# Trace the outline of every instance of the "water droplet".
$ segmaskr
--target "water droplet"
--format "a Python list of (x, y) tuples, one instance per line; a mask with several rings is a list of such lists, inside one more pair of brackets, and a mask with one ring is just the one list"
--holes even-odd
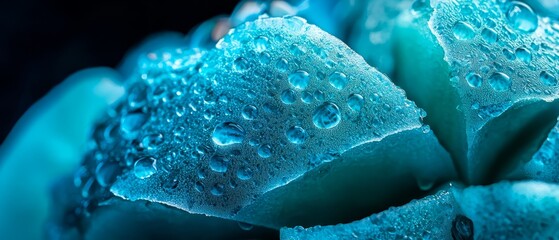
[(505, 74), (500, 72), (496, 72), (489, 77), (488, 81), (491, 87), (496, 91), (501, 92), (506, 91), (510, 89), (512, 83), (510, 78), (509, 76)]
[(237, 172), (237, 177), (241, 180), (248, 180), (252, 178), (253, 174), (253, 170), (251, 168), (247, 167), (241, 167)]
[(210, 191), (212, 195), (216, 196), (220, 196), (223, 195), (224, 189), (224, 185), (219, 183), (218, 183), (214, 185)]
[(297, 89), (306, 89), (309, 83), (309, 79), (310, 79), (309, 75), (306, 71), (302, 70), (297, 70), (299, 71), (294, 72), (289, 75), (288, 80), (291, 85)]
[(237, 124), (232, 122), (226, 122), (217, 125), (214, 130), (212, 134), (212, 139), (215, 144), (222, 146), (230, 145), (240, 143), (244, 140), (245, 132), (243, 128)]
[(341, 113), (337, 105), (331, 102), (327, 102), (317, 107), (313, 114), (313, 121), (314, 125), (318, 128), (325, 129), (329, 129), (334, 127), (338, 125), (341, 120)]
[(116, 179), (119, 174), (120, 174), (121, 170), (120, 166), (115, 162), (101, 162), (97, 167), (95, 173), (97, 182), (98, 182), (100, 186), (105, 187), (106, 187), (112, 184)]
[(305, 130), (301, 127), (297, 126), (293, 126), (286, 131), (286, 136), (289, 141), (290, 142), (296, 144), (303, 144), (306, 140), (308, 136)]
[(143, 138), (141, 143), (143, 147), (149, 151), (153, 151), (157, 150), (160, 145), (164, 142), (163, 135), (161, 134), (152, 134), (148, 135)]
[(241, 222), (238, 222), (239, 227), (243, 230), (248, 231), (252, 230), (254, 226), (250, 224)]
[(266, 144), (267, 145), (263, 145), (258, 148), (258, 155), (263, 158), (267, 158), (271, 156), (272, 154), (271, 146)]
[(303, 91), (301, 94), (301, 100), (305, 103), (309, 104), (312, 103), (312, 102), (314, 98), (312, 94), (313, 93), (311, 93), (307, 91)]
[(256, 52), (262, 52), (266, 50), (269, 47), (268, 38), (264, 36), (260, 36), (255, 39), (255, 48)]
[(518, 59), (526, 63), (528, 63), (531, 61), (532, 57), (531, 52), (527, 49), (522, 47), (517, 49), (516, 48), (515, 54)]
[(480, 75), (473, 72), (470, 73), (466, 75), (466, 80), (468, 84), (472, 87), (480, 87), (482, 84), (483, 79)]
[(498, 41), (498, 37), (497, 33), (494, 30), (486, 28), (482, 30), (481, 35), (486, 42), (490, 43), (494, 43)]
[(344, 73), (338, 72), (336, 71), (329, 76), (329, 83), (334, 87), (339, 90), (343, 89), (347, 84), (348, 83), (348, 79), (346, 75)]
[(364, 103), (364, 97), (359, 94), (351, 94), (348, 99), (347, 103), (350, 108), (351, 109), (357, 112), (361, 111), (361, 109)]
[(453, 29), (454, 36), (459, 40), (469, 40), (474, 38), (475, 36), (475, 32), (472, 26), (465, 22), (460, 21), (456, 22), (452, 29)]
[(143, 157), (139, 159), (134, 163), (134, 173), (137, 178), (141, 179), (145, 179), (150, 177), (157, 172), (156, 163), (156, 159), (151, 157)]
[(431, 9), (430, 6), (429, 0), (415, 0), (411, 6), (411, 10), (410, 8), (412, 14), (419, 15), (422, 13), (429, 11)]
[(146, 123), (148, 119), (146, 115), (142, 113), (133, 113), (125, 115), (121, 118), (121, 121), (120, 126), (123, 133), (128, 136), (133, 137), (136, 135), (138, 130), (142, 128), (142, 126)]
[(295, 91), (291, 90), (292, 89), (287, 89), (282, 92), (280, 97), (281, 97), (282, 102), (286, 104), (290, 104), (294, 103), (296, 99), (296, 95)]
[(195, 190), (201, 193), (204, 191), (204, 185), (200, 182), (196, 182), (194, 186)]
[(242, 116), (247, 120), (252, 120), (256, 118), (258, 112), (256, 107), (252, 105), (247, 105), (243, 108), (242, 112)]
[(211, 170), (218, 173), (223, 173), (227, 171), (228, 167), (229, 160), (223, 156), (215, 155), (210, 158), (209, 165)]
[(512, 60), (511, 61), (516, 59), (516, 57), (514, 53), (508, 49), (504, 48), (506, 49), (503, 49), (503, 54), (508, 60)]
[(474, 238), (474, 225), (472, 220), (465, 216), (461, 215), (457, 215), (454, 219), (452, 223), (451, 234), (454, 240), (473, 240)]
[(278, 60), (276, 64), (276, 68), (280, 71), (284, 72), (288, 70), (289, 68), (289, 67), (288, 63), (286, 59), (281, 58), (281, 59)]
[(544, 84), (548, 86), (557, 86), (558, 81), (557, 80), (554, 76), (549, 73), (545, 71), (542, 71), (540, 74), (540, 81)]
[(238, 57), (234, 62), (233, 67), (235, 71), (244, 71), (248, 69), (249, 69), (249, 65), (248, 61), (244, 58), (242, 57)]
[(507, 19), (510, 26), (519, 31), (529, 33), (535, 31), (538, 26), (538, 20), (537, 16), (529, 6), (524, 3), (516, 1), (511, 2), (506, 14)]

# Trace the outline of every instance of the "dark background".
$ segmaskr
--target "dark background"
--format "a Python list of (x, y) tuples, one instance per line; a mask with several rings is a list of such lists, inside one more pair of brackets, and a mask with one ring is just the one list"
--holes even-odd
[(181, 0), (86, 0), (79, 1), (65, 0), (2, 0), (0, 6), (0, 142), (3, 142), (6, 136), (19, 118), (30, 106), (73, 72), (89, 67), (98, 66), (108, 66), (115, 67), (123, 57), (126, 51), (152, 33), (169, 30), (185, 33), (199, 23), (216, 15), (231, 13), (238, 0), (203, 0), (199, 1)]

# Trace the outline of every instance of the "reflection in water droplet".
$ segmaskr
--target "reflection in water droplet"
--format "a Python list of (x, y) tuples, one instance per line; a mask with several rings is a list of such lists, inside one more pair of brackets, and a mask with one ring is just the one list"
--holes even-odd
[(523, 32), (529, 33), (533, 32), (537, 29), (538, 25), (538, 20), (537, 16), (529, 6), (524, 3), (516, 1), (511, 2), (506, 15), (508, 22), (508, 24), (516, 30)]
[(343, 89), (347, 84), (348, 83), (348, 79), (346, 75), (344, 73), (338, 72), (336, 71), (329, 76), (329, 83), (334, 87), (339, 90)]
[(242, 113), (242, 115), (244, 119), (248, 120), (252, 120), (256, 118), (258, 112), (256, 107), (252, 105), (247, 105), (243, 108)]
[(527, 49), (522, 47), (517, 49), (516, 48), (515, 54), (518, 59), (526, 63), (528, 63), (531, 61), (532, 57), (531, 52)]
[(295, 91), (291, 90), (292, 89), (287, 89), (282, 92), (280, 97), (281, 97), (282, 102), (286, 104), (290, 104), (294, 103), (296, 99), (296, 95)]
[(267, 158), (271, 156), (272, 155), (272, 151), (271, 146), (266, 144), (259, 147), (258, 151), (258, 155), (263, 158)]
[(506, 91), (510, 89), (512, 83), (510, 78), (509, 76), (505, 74), (500, 72), (496, 72), (489, 77), (488, 81), (490, 85), (495, 91), (500, 92)]
[(305, 130), (302, 128), (298, 126), (296, 126), (289, 128), (286, 132), (286, 136), (289, 141), (290, 142), (296, 144), (303, 144), (306, 140), (308, 136)]
[(313, 115), (313, 121), (314, 125), (318, 128), (325, 129), (329, 129), (334, 127), (338, 125), (341, 120), (341, 114), (338, 106), (331, 102), (327, 102), (317, 107)]
[(224, 185), (219, 183), (218, 183), (214, 185), (210, 191), (212, 195), (216, 196), (220, 196), (223, 195), (224, 187)]
[(469, 40), (474, 38), (475, 36), (475, 32), (473, 28), (470, 24), (461, 21), (457, 21), (459, 22), (456, 22), (452, 29), (453, 29), (454, 36), (459, 40)]
[(253, 174), (253, 170), (251, 168), (247, 167), (241, 167), (237, 172), (237, 177), (241, 180), (248, 180), (252, 178)]
[(222, 146), (230, 145), (240, 143), (244, 140), (245, 132), (243, 128), (237, 124), (232, 122), (227, 122), (216, 125), (212, 134), (212, 139), (215, 144)]
[(295, 72), (290, 74), (288, 78), (289, 83), (294, 87), (297, 89), (306, 89), (309, 83), (309, 79), (310, 79), (309, 75), (306, 71), (302, 70), (299, 70)]
[(364, 103), (364, 98), (359, 94), (351, 94), (348, 99), (347, 103), (351, 110), (358, 112), (362, 110), (361, 109)]
[(557, 80), (554, 76), (549, 73), (545, 71), (542, 71), (540, 74), (540, 81), (544, 84), (548, 86), (557, 86), (558, 81)]
[(215, 172), (222, 173), (226, 172), (228, 168), (228, 164), (229, 160), (223, 156), (215, 155), (211, 157), (209, 163), (210, 169)]
[(466, 80), (468, 84), (472, 87), (479, 87), (482, 85), (483, 79), (481, 76), (473, 72), (470, 73), (466, 75)]
[(157, 172), (156, 163), (156, 159), (155, 159), (151, 157), (144, 157), (137, 160), (134, 165), (134, 173), (136, 177), (140, 179), (144, 179), (148, 178)]

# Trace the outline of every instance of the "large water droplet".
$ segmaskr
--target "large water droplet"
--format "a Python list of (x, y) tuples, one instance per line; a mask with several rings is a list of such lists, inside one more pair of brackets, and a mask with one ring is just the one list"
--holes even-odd
[(247, 105), (243, 108), (242, 112), (242, 116), (247, 120), (252, 120), (256, 118), (258, 112), (256, 107), (252, 105)]
[(351, 94), (348, 99), (347, 103), (351, 110), (358, 112), (362, 110), (361, 109), (364, 103), (364, 97), (359, 94)]
[(306, 140), (308, 136), (306, 132), (303, 128), (298, 126), (296, 126), (289, 128), (286, 132), (286, 136), (289, 141), (290, 142), (296, 144), (303, 144)]
[(148, 178), (157, 172), (156, 161), (156, 159), (151, 157), (144, 157), (137, 160), (134, 165), (134, 173), (136, 177), (140, 179), (144, 179)]
[(269, 47), (268, 38), (264, 36), (260, 36), (256, 38), (254, 44), (255, 42), (255, 50), (258, 52), (262, 52), (266, 50)]
[(544, 84), (548, 86), (557, 86), (558, 81), (557, 80), (554, 76), (549, 73), (545, 71), (542, 71), (540, 74), (540, 81)]
[(313, 115), (313, 121), (314, 125), (318, 128), (325, 129), (329, 129), (334, 127), (338, 125), (341, 120), (341, 114), (338, 106), (331, 102), (327, 102), (317, 107)]
[(510, 78), (509, 76), (505, 74), (500, 72), (496, 72), (489, 77), (488, 81), (491, 87), (496, 91), (501, 92), (506, 91), (510, 89), (512, 83)]
[(473, 72), (470, 73), (466, 75), (466, 80), (468, 84), (472, 87), (480, 87), (482, 84), (483, 78), (479, 75)]
[(288, 78), (289, 83), (294, 87), (298, 89), (306, 89), (309, 83), (309, 79), (310, 79), (309, 75), (310, 74), (303, 70), (298, 70), (298, 71), (291, 73)]
[(454, 36), (459, 40), (469, 40), (474, 38), (475, 36), (475, 32), (472, 26), (465, 22), (460, 21), (456, 22), (452, 29), (453, 29)]
[(510, 26), (519, 31), (524, 32), (530, 33), (536, 30), (538, 26), (538, 20), (537, 16), (529, 6), (524, 3), (516, 1), (511, 2), (506, 14), (507, 19)]
[(232, 122), (226, 122), (217, 125), (214, 130), (212, 134), (212, 138), (213, 142), (220, 146), (224, 146), (243, 142), (245, 136), (245, 132), (243, 128), (237, 124)]
[(211, 157), (209, 163), (210, 169), (215, 172), (222, 173), (226, 172), (228, 168), (228, 166), (229, 160), (223, 156), (215, 155)]
[(331, 85), (339, 90), (343, 89), (347, 84), (348, 83), (348, 79), (346, 75), (343, 73), (336, 71), (329, 76), (329, 82)]

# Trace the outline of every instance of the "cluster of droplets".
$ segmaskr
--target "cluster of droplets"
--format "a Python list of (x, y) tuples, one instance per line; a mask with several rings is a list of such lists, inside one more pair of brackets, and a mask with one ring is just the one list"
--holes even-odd
[(284, 228), (281, 233), (282, 239), (292, 239), (296, 240), (311, 239), (422, 239), (426, 238), (466, 240), (474, 239), (474, 230), (472, 220), (462, 214), (459, 206), (457, 205), (451, 192), (444, 190), (433, 195), (417, 200), (415, 200), (403, 206), (391, 208), (380, 213), (372, 215), (364, 219), (345, 224), (341, 224), (329, 226), (320, 226), (308, 228), (297, 227), (288, 229)]
[[(437, 35), (450, 65), (450, 79), (452, 84), (461, 88), (461, 95), (468, 96), (463, 99), (470, 99), (471, 109), (477, 111), (504, 101), (517, 101), (524, 98), (537, 97), (547, 98), (556, 91), (558, 71), (552, 59), (558, 59), (559, 55), (553, 48), (558, 46), (559, 29), (551, 19), (539, 17), (527, 4), (517, 1), (476, 1), (439, 2), (434, 12), (432, 31)], [(471, 116), (485, 115), (480, 113)], [(507, 109), (500, 109), (501, 113)]]

